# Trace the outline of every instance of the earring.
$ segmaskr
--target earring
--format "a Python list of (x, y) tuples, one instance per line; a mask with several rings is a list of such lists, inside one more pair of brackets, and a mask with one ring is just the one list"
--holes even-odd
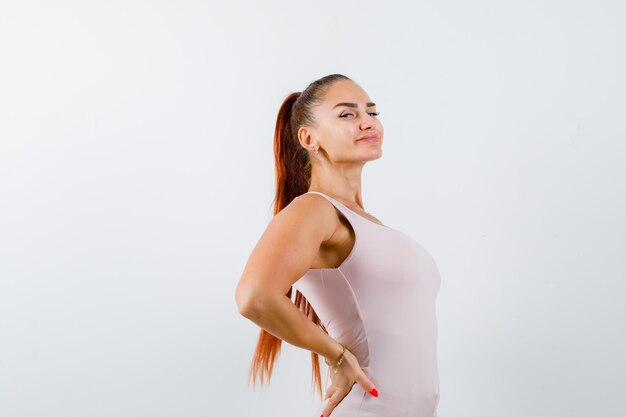
[(315, 150), (315, 154), (318, 155), (318, 149), (316, 148), (312, 148)]

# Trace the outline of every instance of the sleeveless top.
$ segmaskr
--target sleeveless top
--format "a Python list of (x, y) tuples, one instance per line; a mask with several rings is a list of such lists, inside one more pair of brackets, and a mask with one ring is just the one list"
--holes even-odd
[[(437, 362), (437, 336), (436, 299), (440, 286), (440, 275), (434, 259), (419, 243), (403, 232), (377, 223), (358, 214), (337, 200), (320, 192), (308, 191), (321, 195), (332, 203), (348, 220), (355, 234), (355, 243), (349, 254), (338, 268), (311, 268), (292, 286), (304, 295), (315, 311), (331, 337), (346, 346), (356, 357), (365, 373), (378, 390), (380, 396), (374, 397), (356, 383), (331, 413), (331, 417), (436, 417), (439, 398), (439, 380)], [(319, 417), (327, 400), (326, 399), (310, 417)], [(328, 387), (332, 383), (328, 377)]]

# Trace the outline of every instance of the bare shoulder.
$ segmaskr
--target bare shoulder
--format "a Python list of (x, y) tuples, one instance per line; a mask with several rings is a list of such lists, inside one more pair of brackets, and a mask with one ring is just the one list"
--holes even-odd
[(314, 193), (305, 193), (293, 199), (291, 203), (281, 210), (276, 216), (283, 217), (278, 222), (316, 231), (315, 235), (322, 236), (322, 242), (329, 241), (336, 230), (338, 225), (338, 217), (334, 205), (322, 196)]
[(238, 304), (249, 306), (274, 294), (285, 294), (293, 284), (304, 275), (315, 261), (323, 244), (332, 238), (338, 228), (339, 221), (333, 205), (322, 196), (309, 193), (297, 197), (273, 217), (262, 234), (249, 257), (237, 287)]

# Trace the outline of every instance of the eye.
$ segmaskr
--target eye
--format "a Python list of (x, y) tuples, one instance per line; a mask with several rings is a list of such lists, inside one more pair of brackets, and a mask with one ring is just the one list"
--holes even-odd
[[(369, 114), (374, 116), (375, 117), (379, 115), (381, 113), (379, 112), (370, 112)], [(341, 115), (338, 117), (342, 118), (348, 115), (352, 115), (352, 113), (346, 113)]]

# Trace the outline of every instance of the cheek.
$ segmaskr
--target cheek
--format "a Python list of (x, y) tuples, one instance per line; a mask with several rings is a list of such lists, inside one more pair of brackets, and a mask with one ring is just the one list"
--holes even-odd
[(339, 141), (346, 138), (352, 138), (358, 136), (358, 132), (356, 128), (352, 125), (345, 123), (347, 124), (337, 124), (329, 127), (326, 131), (329, 138), (331, 137)]

